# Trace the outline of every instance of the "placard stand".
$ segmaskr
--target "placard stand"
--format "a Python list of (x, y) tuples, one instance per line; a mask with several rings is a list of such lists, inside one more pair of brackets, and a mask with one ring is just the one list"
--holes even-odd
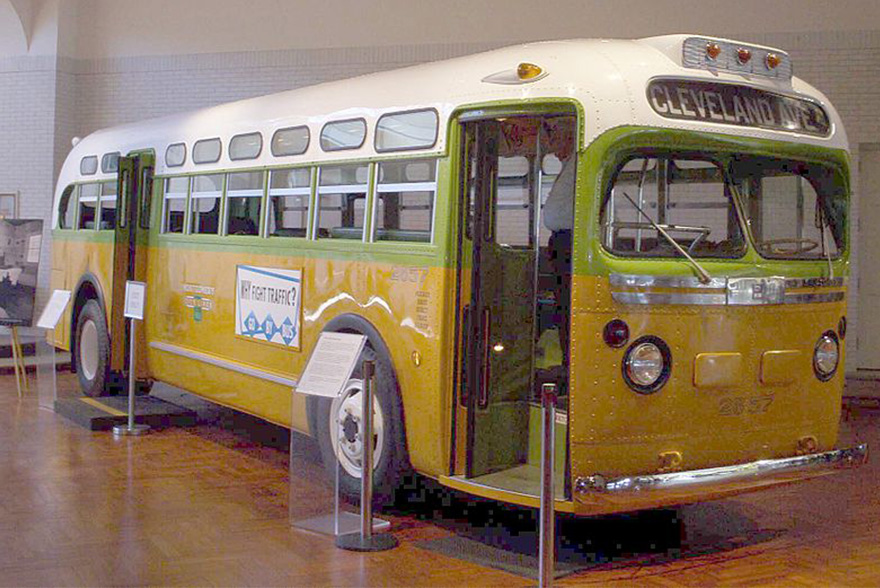
[(137, 370), (136, 344), (137, 340), (137, 325), (139, 321), (143, 320), (146, 294), (146, 286), (143, 282), (129, 281), (126, 283), (125, 308), (125, 317), (130, 319), (130, 347), (128, 385), (128, 416), (126, 425), (117, 425), (113, 427), (113, 436), (138, 435), (146, 433), (150, 430), (150, 426), (146, 424), (135, 424), (135, 405)]
[(361, 520), (360, 531), (337, 535), (336, 542), (337, 547), (352, 551), (369, 552), (382, 551), (394, 548), (398, 545), (397, 539), (389, 533), (373, 534), (374, 520), (372, 514), (373, 480), (373, 399), (375, 362), (367, 359), (363, 364), (362, 372), (363, 378), (360, 432), (362, 439), (361, 480)]
[(56, 349), (54, 345), (54, 329), (48, 330), (40, 329), (40, 333), (45, 336), (39, 338), (35, 343), (36, 381), (39, 407), (54, 410), (55, 402), (58, 398), (57, 379), (57, 366)]
[(70, 291), (62, 290), (54, 290), (51, 295), (38, 320), (36, 326), (40, 335), (35, 342), (35, 355), (38, 402), (40, 406), (54, 411), (56, 402), (59, 396), (57, 382), (57, 352), (54, 344), (55, 338), (55, 329), (63, 313), (68, 306), (71, 295)]
[[(293, 392), (310, 396), (316, 396), (336, 400), (352, 383), (351, 376), (366, 342), (366, 336), (344, 333), (322, 333), (307, 363), (300, 382)], [(336, 460), (334, 483), (334, 499), (333, 512), (302, 519), (294, 519), (297, 503), (302, 497), (298, 495), (293, 481), (297, 475), (301, 475), (294, 466), (296, 458), (295, 436), (291, 435), (289, 476), (290, 480), (289, 511), (292, 527), (332, 536), (344, 535), (359, 531), (362, 527), (362, 516), (341, 510), (340, 497), (340, 474), (341, 464)], [(372, 531), (387, 530), (391, 525), (388, 521), (372, 518)], [(341, 430), (338, 414), (334, 414), (334, 420), (331, 434), (338, 434)], [(341, 440), (337, 438), (337, 447)]]

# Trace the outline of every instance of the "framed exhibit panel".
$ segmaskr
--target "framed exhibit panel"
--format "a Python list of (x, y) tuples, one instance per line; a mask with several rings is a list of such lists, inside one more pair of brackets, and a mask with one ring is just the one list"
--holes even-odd
[(39, 219), (0, 219), (0, 318), (20, 320), (24, 326), (29, 326), (33, 320), (34, 305), (42, 242), (42, 233), (43, 221)]

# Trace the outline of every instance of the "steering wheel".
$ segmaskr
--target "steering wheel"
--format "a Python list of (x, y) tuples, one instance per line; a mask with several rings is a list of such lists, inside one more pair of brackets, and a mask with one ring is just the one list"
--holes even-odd
[(772, 255), (793, 255), (811, 251), (819, 247), (819, 243), (811, 239), (803, 238), (784, 238), (780, 239), (774, 239), (760, 242), (758, 246), (761, 250)]

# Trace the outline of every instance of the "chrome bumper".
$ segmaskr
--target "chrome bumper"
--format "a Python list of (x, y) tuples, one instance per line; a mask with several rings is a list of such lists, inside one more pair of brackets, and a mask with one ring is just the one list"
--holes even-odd
[(702, 487), (713, 487), (729, 483), (758, 481), (779, 475), (797, 472), (821, 471), (838, 468), (848, 468), (860, 466), (866, 462), (868, 457), (868, 444), (862, 444), (854, 447), (819, 453), (779, 459), (761, 460), (749, 463), (721, 467), (661, 474), (608, 479), (600, 475), (576, 478), (575, 491), (581, 493), (622, 494), (634, 492), (690, 490), (698, 490)]

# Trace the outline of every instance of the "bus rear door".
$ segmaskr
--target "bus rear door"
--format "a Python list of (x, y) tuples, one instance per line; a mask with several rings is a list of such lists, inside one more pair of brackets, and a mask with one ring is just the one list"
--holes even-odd
[[(111, 347), (110, 362), (111, 372), (119, 376), (128, 372), (128, 330), (124, 313), (125, 290), (127, 280), (145, 281), (147, 244), (155, 158), (152, 152), (138, 152), (119, 159), (117, 195), (117, 219), (114, 238), (111, 305), (108, 309)], [(139, 339), (143, 338), (143, 329), (139, 334)]]

